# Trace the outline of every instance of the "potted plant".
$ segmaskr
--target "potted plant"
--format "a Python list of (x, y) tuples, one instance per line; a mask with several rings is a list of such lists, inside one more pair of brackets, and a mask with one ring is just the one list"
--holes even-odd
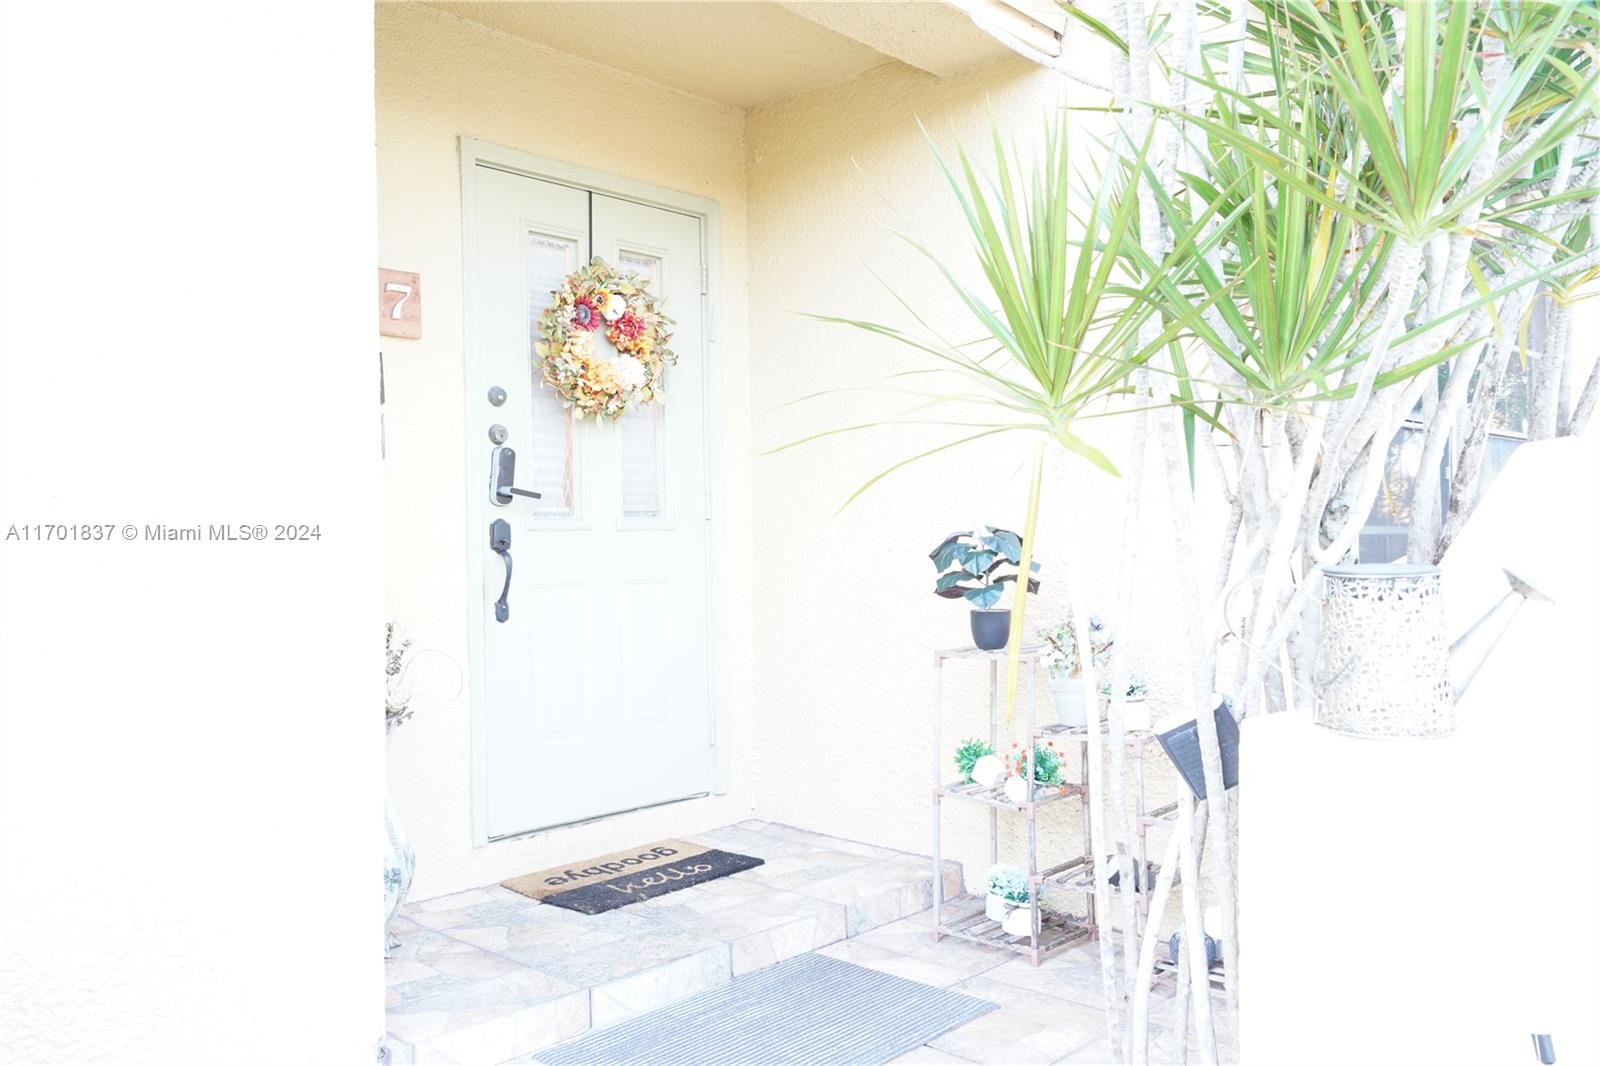
[[(1042, 745), (1035, 745), (1031, 793), (1034, 799), (1042, 795), (1052, 788), (1065, 788), (1061, 781), (1063, 761), (1053, 742), (1049, 741)], [(1027, 751), (1013, 741), (1012, 748), (1006, 759), (1008, 775), (1002, 789), (1009, 802), (1020, 805), (1028, 802), (1030, 798)]]
[[(1060, 724), (1067, 726), (1087, 726), (1087, 717), (1080, 679), (1080, 660), (1071, 625), (1064, 615), (1061, 621), (1041, 629), (1039, 635), (1043, 645), (1040, 658), (1047, 668), (1050, 688)], [(1114, 638), (1104, 621), (1097, 614), (1089, 616), (1089, 641), (1093, 649), (1093, 665), (1098, 672), (1107, 669)]]
[(997, 864), (990, 867), (986, 877), (988, 890), (985, 902), (985, 914), (989, 919), (1003, 924), (1012, 910), (1017, 907), (1027, 907), (1030, 902), (1027, 875), (1020, 867)]
[[(1151, 717), (1147, 698), (1149, 690), (1148, 684), (1140, 674), (1130, 672), (1124, 694), (1124, 721), (1126, 729), (1148, 731), (1151, 727)], [(1110, 702), (1112, 692), (1110, 679), (1100, 683), (1099, 689), (1102, 700)]]
[(955, 752), (955, 762), (962, 779), (967, 782), (981, 782), (991, 786), (1003, 772), (1002, 764), (994, 755), (994, 748), (987, 742), (973, 737), (962, 742)]
[[(384, 875), (385, 913), (385, 955), (400, 943), (389, 928), (409, 891), (415, 870), (415, 852), (395, 813), (392, 802), (386, 791), (385, 802), (385, 852)], [(413, 715), (412, 694), (406, 679), (411, 663), (411, 641), (402, 636), (392, 621), (385, 625), (385, 670), (386, 696), (384, 720), (387, 738)]]
[[(969, 532), (954, 533), (939, 544), (929, 555), (937, 571), (935, 594), (945, 598), (965, 598), (971, 605), (971, 630), (976, 647), (985, 650), (999, 650), (1006, 646), (1009, 634), (1011, 610), (995, 608), (1003, 594), (1005, 584), (1016, 580), (1018, 568), (1022, 567), (1023, 545), (1021, 537), (1012, 531), (981, 526)], [(1038, 580), (1029, 576), (1028, 592), (1037, 592)], [(1039, 572), (1039, 563), (1030, 563), (1030, 575)]]

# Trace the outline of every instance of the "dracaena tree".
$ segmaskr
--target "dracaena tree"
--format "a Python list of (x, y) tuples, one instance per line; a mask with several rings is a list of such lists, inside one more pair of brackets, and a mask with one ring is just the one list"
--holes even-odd
[[(976, 440), (1004, 434), (1032, 441), (1029, 501), (1016, 569), (1030, 574), (1046, 453), (1117, 474), (1117, 466), (1081, 435), (1081, 424), (1112, 412), (1116, 401), (1131, 393), (1141, 368), (1210, 312), (1213, 300), (1201, 294), (1191, 307), (1158, 316), (1157, 281), (1133, 279), (1127, 268), (1142, 200), (1133, 193), (1151, 138), (1124, 144), (1119, 155), (1099, 167), (1077, 160), (1069, 148), (1067, 116), (1064, 111), (1046, 125), (1033, 163), (1005, 150), (999, 130), (994, 132), (992, 165), (987, 174), (959, 147), (953, 164), (933, 149), (968, 231), (984, 286), (975, 289), (910, 233), (903, 237), (928, 259), (984, 333), (977, 344), (952, 344), (927, 325), (913, 300), (894, 294), (918, 328), (912, 331), (881, 323), (813, 315), (901, 343), (921, 355), (927, 364), (912, 374), (941, 383), (914, 392), (917, 404), (908, 416), (830, 429), (784, 446), (793, 447), (827, 436), (906, 424), (948, 426), (953, 439), (893, 464), (867, 480), (844, 505), (902, 466)], [(1055, 532), (1068, 565), (1063, 576), (1079, 647), (1087, 647), (1088, 621), (1076, 588), (1078, 566), (1069, 525)], [(1220, 236), (1194, 231), (1153, 255), (1156, 276), (1176, 271)], [(1016, 687), (1028, 588), (1018, 581), (1013, 605), (1007, 674), (1007, 716)], [(1098, 780), (1102, 772), (1099, 717), (1090, 714), (1089, 773)], [(1093, 788), (1088, 799), (1094, 840), (1106, 839), (1102, 791)], [(1123, 794), (1121, 735), (1109, 746), (1112, 793)], [(1099, 685), (1092, 661), (1079, 671), (1086, 705), (1097, 706)], [(1101, 940), (1102, 968), (1109, 982), (1116, 972), (1109, 935)], [(1109, 896), (1109, 869), (1097, 862), (1094, 872), (1099, 893)], [(1139, 483), (1138, 456), (1128, 472), (1129, 485)], [(1111, 1039), (1119, 1039), (1116, 1020), (1107, 1020)], [(1122, 871), (1123, 883), (1132, 884), (1132, 866)], [(1090, 178), (1075, 181), (1075, 164)]]
[[(1260, 714), (1313, 699), (1316, 570), (1352, 556), (1403, 427), (1422, 438), (1407, 541), (1412, 561), (1436, 562), (1472, 512), (1484, 463), (1485, 442), (1508, 366), (1533, 367), (1532, 438), (1581, 432), (1596, 403), (1598, 367), (1578, 383), (1571, 360), (1570, 310), (1600, 265), (1600, 157), (1595, 140), (1596, 9), (1583, 3), (1236, 0), (1223, 4), (1114, 0), (1090, 13), (1067, 6), (1112, 58), (1111, 101), (1124, 145), (1154, 143), (1156, 150), (1137, 159), (1135, 238), (1118, 246), (1134, 285), (1147, 287), (1161, 311), (1140, 322), (1141, 339), (1162, 335), (1175, 320), (1189, 324), (1133, 372), (1132, 385), (1150, 399), (1134, 417), (1153, 426), (1176, 509), (1174, 532), (1191, 628), (1189, 708), (1203, 711), (1216, 691), (1229, 692), (1245, 715)], [(1151, 914), (1159, 916), (1179, 867), (1186, 927), (1197, 902), (1196, 853), (1207, 840), (1218, 852), (1225, 942), (1237, 953), (1233, 898), (1235, 821), (1209, 714), (1197, 714), (1210, 800), (1185, 814), (1155, 888)], [(1107, 976), (1107, 1013), (1123, 1019), (1113, 1044), (1133, 1062), (1148, 1056), (1144, 1010), (1156, 923), (1133, 920), (1138, 959), (1116, 988)], [(1179, 1059), (1188, 1052), (1185, 1006), (1192, 998), (1204, 1062), (1216, 1055), (1203, 966), (1188, 958), (1180, 968)], [(1072, 78), (1075, 66), (992, 30), (1016, 50)], [(1126, 581), (1112, 622), (1121, 633), (1135, 630)], [(1118, 811), (1116, 839), (1096, 839), (1095, 854), (1125, 854), (1124, 819)], [(1223, 516), (1209, 538), (1195, 537), (1195, 519), (1213, 509)], [(1222, 509), (1194, 508), (1195, 492), (1220, 492)], [(1236, 967), (1228, 968), (1228, 1006), (1238, 1012)], [(1111, 734), (1120, 732), (1120, 707), (1112, 702)], [(1434, 473), (1448, 468), (1447, 502)], [(1218, 546), (1213, 558), (1198, 555), (1203, 540)]]

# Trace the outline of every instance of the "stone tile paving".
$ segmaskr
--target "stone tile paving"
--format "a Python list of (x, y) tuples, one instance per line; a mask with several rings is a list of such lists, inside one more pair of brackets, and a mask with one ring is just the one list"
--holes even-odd
[[(401, 945), (387, 965), (388, 1048), (391, 1062), (470, 1064), (507, 1062), (584, 1032), (677, 1001), (741, 975), (890, 923), (927, 906), (932, 894), (931, 863), (921, 857), (754, 820), (693, 837), (696, 841), (762, 857), (767, 865), (593, 917), (539, 903), (495, 885), (408, 904), (395, 926)], [(948, 863), (945, 892), (960, 892), (960, 866)]]
[[(408, 904), (395, 928), (402, 945), (388, 962), (388, 1049), (393, 1063), (493, 1064), (536, 1061), (540, 1049), (676, 1001), (813, 949), (857, 964), (996, 1002), (1001, 1008), (896, 1060), (908, 1063), (1036, 1063), (1109, 1061), (1100, 1006), (1099, 959), (1092, 942), (1050, 957), (1037, 969), (1008, 951), (931, 935), (932, 878), (929, 859), (771, 823), (749, 820), (692, 839), (764, 858), (766, 865), (593, 917), (548, 906), (494, 886)], [(1153, 992), (1152, 1018), (1172, 1018), (1170, 984)], [(1152, 1061), (1166, 1061), (1176, 1040), (1163, 1028), (1152, 1040)], [(961, 893), (960, 868), (946, 863), (945, 893)], [(1224, 1044), (1225, 1062), (1237, 1056)]]

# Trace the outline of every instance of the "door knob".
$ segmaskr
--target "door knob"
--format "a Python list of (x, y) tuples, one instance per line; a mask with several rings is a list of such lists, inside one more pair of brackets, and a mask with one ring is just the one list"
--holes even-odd
[(491, 500), (496, 506), (504, 506), (512, 502), (514, 495), (534, 499), (541, 499), (541, 494), (535, 491), (513, 487), (516, 454), (510, 446), (495, 447), (492, 453)]
[(504, 519), (496, 519), (491, 523), (490, 534), (490, 549), (503, 559), (505, 571), (505, 581), (500, 595), (494, 605), (496, 622), (507, 622), (509, 615), (508, 598), (513, 566), (513, 562), (509, 550), (511, 535), (509, 523)]

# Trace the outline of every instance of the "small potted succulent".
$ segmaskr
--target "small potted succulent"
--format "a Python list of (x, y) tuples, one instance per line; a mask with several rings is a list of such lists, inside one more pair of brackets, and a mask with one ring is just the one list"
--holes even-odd
[(955, 763), (964, 781), (992, 787), (1000, 782), (1005, 772), (1003, 763), (995, 754), (992, 745), (975, 737), (962, 742), (955, 752)]
[[(1149, 686), (1143, 676), (1137, 673), (1129, 673), (1124, 696), (1124, 725), (1127, 730), (1149, 731), (1151, 727), (1151, 716), (1147, 699), (1149, 692)], [(1099, 689), (1101, 698), (1109, 704), (1112, 693), (1110, 679), (1100, 682)]]
[[(1061, 779), (1063, 760), (1052, 740), (1042, 745), (1035, 745), (1031, 795), (1037, 798), (1054, 789), (1066, 790)], [(1026, 749), (1014, 742), (1006, 760), (1007, 776), (1002, 789), (1008, 802), (1019, 805), (1029, 802), (1028, 758)]]
[(997, 863), (989, 868), (986, 879), (988, 890), (985, 901), (985, 917), (1003, 924), (1014, 908), (1028, 906), (1030, 902), (1027, 875), (1021, 868)]
[[(1064, 619), (1041, 629), (1039, 635), (1042, 643), (1041, 660), (1046, 666), (1052, 695), (1060, 724), (1066, 726), (1087, 726), (1087, 716), (1080, 678), (1080, 660), (1073, 631), (1068, 619)], [(1088, 619), (1090, 643), (1093, 649), (1093, 664), (1096, 671), (1108, 670), (1111, 649), (1115, 639), (1105, 622), (1097, 615), (1091, 614)]]
[[(999, 650), (1007, 645), (1011, 620), (1011, 610), (997, 608), (1006, 584), (1016, 580), (1022, 557), (1022, 541), (1020, 535), (1008, 530), (980, 526), (969, 532), (954, 533), (939, 544), (929, 555), (937, 571), (935, 594), (945, 598), (965, 598), (972, 606), (970, 622), (973, 639), (977, 647), (984, 650)], [(1030, 564), (1029, 593), (1038, 591), (1038, 562)]]

